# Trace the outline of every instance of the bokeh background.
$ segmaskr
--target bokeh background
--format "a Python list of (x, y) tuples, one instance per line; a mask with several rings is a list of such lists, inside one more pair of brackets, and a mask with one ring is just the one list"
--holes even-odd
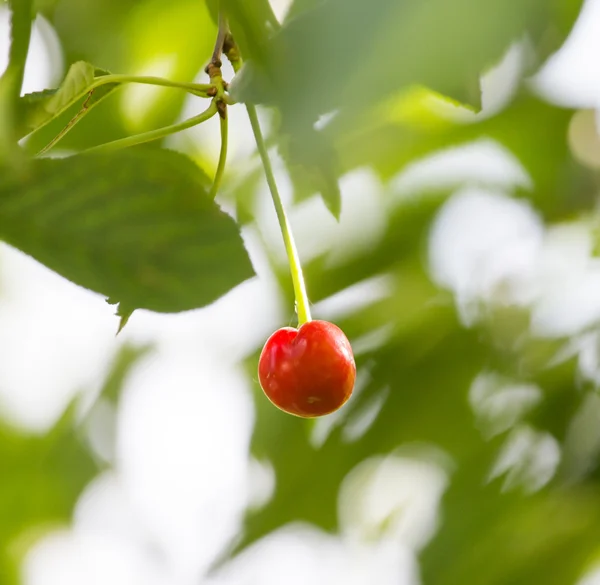
[[(296, 323), (284, 247), (243, 106), (229, 107), (230, 152), (219, 204), (238, 219), (256, 274), (207, 308), (171, 315), (137, 311), (117, 338), (115, 308), (7, 245), (0, 246), (0, 583), (36, 585), (267, 585), (276, 584), (597, 585), (600, 581), (600, 281), (598, 200), (600, 76), (600, 0), (436, 1), (423, 11), (395, 1), (270, 1), (275, 20), (265, 21), (268, 3), (232, 3), (233, 30), (250, 59), (235, 89), (242, 98), (266, 103), (260, 113), (304, 265), (314, 317), (331, 320), (346, 330), (357, 356), (358, 378), (354, 398), (338, 413), (310, 422), (279, 413), (262, 395), (256, 379), (257, 354), (273, 329)], [(203, 71), (215, 40), (214, 3), (192, 0), (40, 0), (22, 92), (58, 86), (70, 63), (83, 59), (113, 72), (206, 82)], [(204, 109), (203, 100), (169, 89), (129, 85), (107, 98), (64, 139), (52, 155), (61, 157), (96, 144), (184, 119)], [(156, 145), (184, 152), (211, 175), (220, 150), (218, 124), (215, 119)], [(33, 153), (64, 126), (67, 115), (24, 141)], [(7, 5), (0, 3), (0, 72), (6, 65), (9, 45)], [(339, 222), (327, 209), (338, 183), (343, 201)]]

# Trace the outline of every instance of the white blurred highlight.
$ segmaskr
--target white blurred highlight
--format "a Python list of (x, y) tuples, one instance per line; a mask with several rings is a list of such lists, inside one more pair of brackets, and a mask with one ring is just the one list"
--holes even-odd
[(539, 261), (539, 269), (540, 295), (532, 310), (532, 330), (535, 334), (553, 337), (575, 334), (600, 320), (600, 259), (592, 257), (593, 244), (590, 226), (581, 221), (568, 224), (557, 225), (548, 229), (544, 242), (543, 253)]
[(600, 0), (586, 0), (578, 19), (573, 29), (560, 51), (551, 57), (538, 74), (533, 77), (532, 86), (545, 98), (563, 106), (580, 107), (597, 107), (600, 103), (600, 73), (594, 65), (594, 55), (600, 54), (600, 35), (598, 35), (598, 27), (600, 23)]
[(169, 583), (160, 569), (148, 554), (135, 543), (128, 540), (119, 540), (105, 535), (64, 531), (55, 533), (41, 541), (30, 551), (23, 565), (23, 581), (25, 585), (102, 585), (109, 583), (113, 585), (165, 585)]
[(512, 44), (506, 51), (499, 62), (480, 77), (481, 103), (481, 111), (475, 112), (464, 107), (459, 107), (442, 99), (432, 99), (431, 103), (434, 111), (446, 118), (456, 122), (470, 123), (479, 122), (497, 114), (510, 103), (519, 88), (524, 70), (526, 66), (528, 45), (524, 40)]
[(510, 432), (489, 474), (489, 480), (504, 476), (503, 487), (504, 491), (519, 488), (528, 493), (532, 493), (539, 490), (554, 477), (561, 459), (560, 445), (554, 437), (546, 432), (538, 431), (526, 425), (520, 425)]
[(270, 461), (265, 460), (261, 460), (251, 457), (249, 464), (249, 473), (248, 480), (249, 484), (248, 503), (248, 508), (252, 510), (258, 510), (267, 504), (274, 494), (276, 486), (276, 476), (275, 471)]
[(178, 346), (165, 350), (160, 359), (150, 359), (134, 373), (122, 401), (119, 424), (117, 468), (121, 471), (126, 490), (166, 558), (171, 574), (182, 579), (198, 579), (220, 551), (239, 531), (242, 513), (247, 503), (247, 472), (249, 439), (252, 426), (252, 407), (246, 379), (231, 363), (226, 367), (193, 346), (186, 348)]
[(5, 245), (0, 245), (0, 353), (3, 357), (0, 373), (0, 406), (4, 415), (17, 424), (41, 431), (52, 425), (72, 398), (83, 390), (94, 393), (99, 390), (111, 358), (119, 344), (115, 342), (116, 323), (112, 308), (98, 295), (76, 286), (27, 256)]
[(435, 533), (437, 527), (439, 502), (448, 482), (447, 469), (440, 465), (440, 455), (434, 451), (435, 457), (408, 457), (401, 452), (385, 457), (372, 457), (357, 465), (347, 476), (340, 487), (339, 504), (339, 521), (342, 534), (356, 542), (365, 542), (381, 540), (392, 540), (414, 550), (420, 550)]
[(578, 581), (576, 585), (600, 585), (600, 564), (595, 563), (593, 567)]
[[(274, 164), (278, 185), (284, 204), (288, 209), (300, 257), (304, 263), (322, 255), (326, 256), (327, 265), (333, 267), (359, 254), (363, 254), (377, 245), (387, 225), (381, 182), (370, 169), (357, 169), (341, 178), (340, 185), (342, 196), (342, 211), (339, 223), (328, 211), (319, 194), (292, 207), (292, 185), (280, 159), (274, 155)], [(257, 206), (257, 222), (269, 248), (277, 253), (277, 260), (282, 264), (287, 262), (278, 222), (269, 196), (265, 191)]]
[(292, 3), (292, 0), (270, 0), (270, 4), (273, 11), (278, 21), (282, 22), (287, 14)]
[(470, 143), (441, 150), (410, 164), (391, 181), (392, 202), (421, 197), (429, 191), (462, 187), (465, 183), (501, 189), (510, 189), (517, 187), (528, 189), (532, 188), (532, 181), (520, 163), (511, 152), (493, 140), (483, 139)]
[(432, 276), (436, 282), (453, 290), (462, 318), (466, 324), (473, 324), (479, 317), (480, 301), (522, 305), (531, 302), (535, 296), (536, 288), (533, 276), (540, 252), (543, 238), (543, 224), (529, 204), (494, 192), (472, 188), (457, 192), (441, 209), (432, 227), (430, 239), (430, 264)]
[(332, 321), (352, 314), (370, 305), (390, 297), (395, 291), (393, 279), (390, 275), (378, 275), (355, 284), (315, 304), (312, 311), (321, 318)]
[(373, 543), (358, 543), (345, 541), (325, 533), (309, 525), (295, 524), (276, 531), (260, 541), (212, 578), (205, 581), (205, 585), (279, 585), (283, 583), (290, 585), (372, 585), (418, 585), (417, 564), (412, 552), (393, 541), (385, 540)]
[(492, 372), (482, 372), (473, 382), (469, 391), (469, 401), (477, 419), (477, 425), (486, 438), (490, 438), (511, 428), (528, 412), (542, 400), (542, 391), (535, 385), (511, 380)]

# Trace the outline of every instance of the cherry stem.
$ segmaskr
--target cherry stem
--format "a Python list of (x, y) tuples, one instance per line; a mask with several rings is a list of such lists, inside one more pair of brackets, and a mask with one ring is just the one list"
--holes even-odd
[(227, 155), (228, 139), (228, 121), (227, 110), (224, 108), (224, 115), (220, 117), (221, 146), (220, 151), (218, 164), (209, 196), (212, 200), (216, 197), (221, 182), (225, 167)]
[(246, 104), (246, 107), (269, 188), (272, 197), (287, 253), (296, 300), (299, 326), (311, 320), (310, 308), (300, 261), (290, 224), (277, 187), (267, 149), (260, 127), (256, 109), (253, 104)]
[(198, 96), (207, 98), (210, 97), (210, 92), (212, 88), (211, 84), (202, 84), (173, 81), (159, 77), (147, 76), (134, 76), (122, 74), (108, 74), (93, 78), (95, 79), (88, 89), (91, 90), (104, 85), (111, 84), (127, 84), (131, 83), (167, 87), (181, 89)]
[(217, 113), (218, 109), (215, 101), (212, 101), (210, 106), (202, 113), (179, 123), (147, 132), (131, 136), (106, 143), (84, 150), (81, 154), (93, 154), (110, 152), (159, 139), (197, 125), (209, 119)]
[[(310, 310), (309, 302), (300, 261), (290, 224), (276, 184), (267, 148), (261, 130), (255, 106), (251, 104), (245, 104), (261, 160), (280, 226), (289, 263), (295, 296), (299, 327), (312, 320)], [(223, 51), (230, 62), (236, 75), (242, 67), (242, 60), (239, 49), (231, 34), (228, 30), (223, 43)]]
[(229, 32), (229, 28), (228, 23), (223, 10), (219, 11), (218, 31), (217, 38), (215, 44), (214, 50), (212, 55), (210, 63), (215, 65), (220, 68), (222, 52), (226, 36)]

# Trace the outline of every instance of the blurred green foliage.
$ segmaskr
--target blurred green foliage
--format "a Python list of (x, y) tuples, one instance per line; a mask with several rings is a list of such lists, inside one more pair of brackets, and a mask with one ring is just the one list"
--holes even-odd
[(2, 584), (20, 583), (19, 564), (28, 547), (45, 531), (62, 525), (68, 521), (77, 498), (86, 485), (106, 464), (95, 456), (86, 440), (85, 428), (95, 405), (104, 400), (117, 405), (121, 389), (131, 368), (150, 348), (125, 345), (117, 355), (98, 394), (93, 403), (83, 411), (79, 399), (74, 400), (54, 426), (45, 434), (32, 434), (4, 423), (0, 424), (0, 468), (2, 472), (0, 487), (0, 576)]
[[(598, 555), (600, 538), (599, 454), (593, 453), (584, 473), (572, 474), (567, 448), (557, 474), (541, 489), (526, 490), (527, 465), (511, 488), (503, 476), (487, 481), (491, 468), (514, 425), (489, 439), (478, 425), (467, 395), (473, 381), (482, 371), (494, 371), (512, 380), (538, 385), (544, 395), (521, 422), (537, 432), (549, 434), (562, 446), (591, 388), (579, 389), (574, 358), (552, 365), (550, 359), (564, 341), (532, 337), (527, 313), (512, 307), (491, 308), (481, 322), (468, 329), (461, 324), (451, 296), (433, 285), (423, 257), (431, 222), (450, 192), (444, 189), (387, 206), (387, 224), (376, 246), (333, 266), (321, 255), (304, 266), (312, 301), (318, 302), (368, 278), (386, 275), (392, 284), (391, 294), (337, 321), (353, 342), (384, 330), (386, 336), (356, 357), (365, 382), (319, 446), (311, 438), (316, 423), (292, 418), (274, 409), (254, 382), (257, 417), (251, 452), (272, 464), (277, 478), (274, 496), (264, 507), (249, 512), (235, 553), (288, 522), (304, 520), (330, 531), (338, 530), (338, 488), (349, 472), (368, 457), (393, 453), (402, 444), (431, 443), (448, 454), (456, 466), (443, 499), (440, 528), (420, 556), (423, 584), (560, 585), (576, 582)], [(334, 216), (340, 213), (339, 177), (355, 169), (372, 168), (384, 185), (419, 157), (484, 138), (494, 140), (516, 156), (532, 180), (513, 195), (529, 200), (547, 223), (589, 213), (595, 204), (597, 174), (573, 159), (566, 137), (574, 111), (547, 103), (532, 92), (525, 79), (564, 41), (581, 9), (580, 0), (435, 0), (428, 2), (389, 0), (295, 0), (281, 26), (267, 1), (223, 0), (233, 31), (247, 62), (231, 87), (237, 99), (269, 105), (276, 114), (270, 142), (278, 147), (289, 170), (296, 202), (320, 192)], [(0, 179), (0, 236), (64, 275), (131, 308), (177, 311), (205, 305), (253, 274), (234, 222), (201, 197), (211, 183), (189, 160), (153, 146), (102, 157), (77, 156), (57, 161), (31, 161), (26, 180), (7, 171)], [(132, 1), (46, 0), (35, 4), (56, 27), (68, 64), (83, 60), (115, 73), (163, 74), (179, 81), (194, 81), (209, 59), (216, 32), (217, 0)], [(0, 437), (1, 493), (0, 547), (6, 548), (31, 525), (65, 519), (83, 485), (97, 469), (80, 442), (69, 414), (45, 437), (28, 437), (3, 426)], [(164, 89), (133, 122), (114, 92), (64, 138), (62, 146), (75, 152), (130, 133), (172, 123), (181, 115), (183, 93)], [(513, 95), (498, 112), (463, 121), (428, 108), (431, 98), (451, 109), (461, 102), (474, 112), (481, 108), (480, 76), (499, 61), (511, 44), (527, 37), (530, 54)], [(230, 168), (239, 223), (252, 223), (261, 173)], [(27, 150), (35, 153), (65, 126), (73, 112), (54, 119), (28, 139)], [(349, 441), (347, 432), (375, 404), (383, 405), (363, 435)], [(287, 268), (272, 262), (289, 307), (294, 306)], [(247, 360), (249, 380), (254, 380), (259, 348)], [(336, 114), (324, 128), (314, 123), (334, 110)]]

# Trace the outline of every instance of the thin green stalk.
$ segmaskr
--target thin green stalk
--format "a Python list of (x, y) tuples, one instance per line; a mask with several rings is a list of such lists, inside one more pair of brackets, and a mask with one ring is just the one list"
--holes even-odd
[(133, 146), (159, 139), (194, 126), (206, 121), (217, 113), (217, 104), (213, 101), (205, 111), (198, 115), (176, 124), (110, 142), (93, 147), (83, 151), (82, 154), (93, 154), (110, 152), (124, 148)]
[(299, 326), (311, 321), (311, 317), (308, 298), (299, 257), (289, 222), (276, 184), (266, 146), (260, 127), (255, 107), (248, 103), (246, 107), (263, 166), (266, 178), (271, 194), (280, 226), (290, 266), (297, 307)]
[(25, 162), (22, 151), (17, 148), (17, 135), (16, 128), (20, 113), (18, 104), (23, 82), (26, 61), (31, 37), (32, 21), (32, 0), (13, 0), (9, 2), (11, 30), (10, 34), (11, 44), (9, 50), (7, 67), (0, 77), (0, 121), (0, 163), (9, 162), (11, 167), (23, 169)]
[(161, 78), (148, 76), (140, 77), (116, 74), (111, 74), (95, 78), (93, 83), (89, 86), (88, 95), (81, 108), (62, 130), (47, 144), (36, 154), (36, 157), (40, 157), (51, 149), (70, 132), (73, 128), (98, 102), (90, 102), (95, 89), (103, 85), (114, 84), (137, 83), (176, 88), (182, 89), (200, 97), (210, 97), (210, 93), (218, 89), (209, 84), (194, 84), (174, 82)]
[(226, 164), (228, 143), (228, 119), (227, 110), (225, 110), (224, 116), (220, 118), (221, 145), (218, 163), (212, 187), (208, 197), (213, 199), (216, 197), (222, 178)]
[(134, 83), (168, 87), (183, 89), (196, 95), (203, 97), (210, 97), (210, 93), (212, 86), (211, 84), (203, 84), (180, 82), (172, 81), (158, 77), (148, 76), (135, 76), (120, 74), (111, 74), (102, 76), (95, 78), (89, 89), (94, 89), (103, 85), (110, 84), (117, 84)]
[(95, 105), (93, 102), (90, 107), (89, 105), (92, 95), (91, 91), (80, 109), (64, 128), (41, 149), (37, 152), (36, 157), (40, 157), (53, 148), (59, 141), (63, 139), (66, 135), (90, 110)]

